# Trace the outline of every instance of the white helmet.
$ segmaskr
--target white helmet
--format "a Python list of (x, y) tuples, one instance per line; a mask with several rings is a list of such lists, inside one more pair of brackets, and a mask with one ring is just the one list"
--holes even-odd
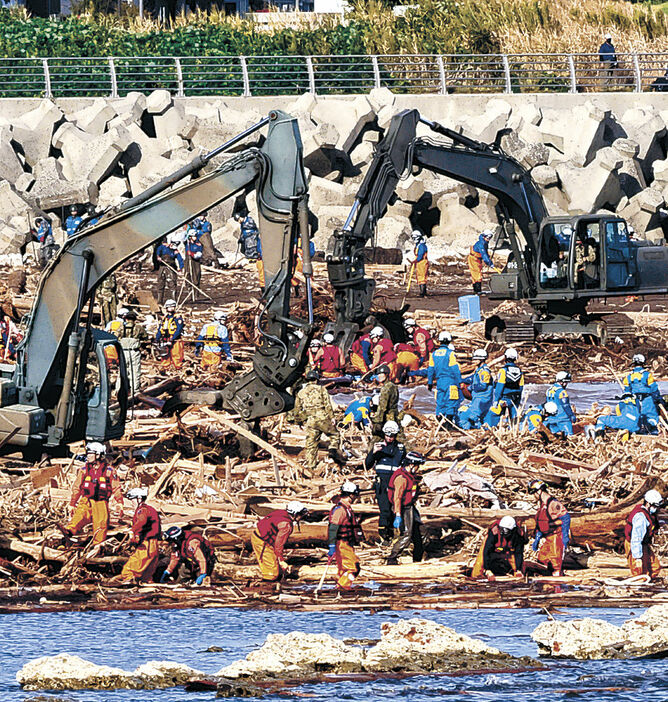
[(310, 347), (320, 347), (321, 345), (321, 341), (317, 339), (312, 339), (310, 342)]
[(644, 495), (644, 501), (651, 505), (656, 505), (656, 506), (660, 505), (664, 501), (661, 495), (658, 491), (654, 489), (649, 489)]
[(438, 335), (438, 339), (439, 343), (444, 344), (448, 344), (452, 342), (452, 336), (450, 332), (446, 331), (441, 331)]
[(517, 360), (518, 356), (518, 355), (517, 351), (513, 348), (509, 348), (505, 351), (504, 355), (507, 360)]
[(628, 232), (631, 236), (635, 234), (635, 230), (633, 226), (629, 222), (628, 225)]
[(499, 526), (500, 528), (504, 529), (513, 530), (516, 526), (516, 520), (511, 516), (507, 515), (500, 519)]
[(566, 225), (568, 226), (563, 227), (561, 231), (561, 235), (571, 237), (573, 234), (573, 230), (570, 226)]
[(386, 435), (397, 435), (399, 432), (399, 425), (394, 421), (390, 420), (385, 423), (382, 428), (382, 433)]
[(422, 233), (418, 230), (413, 230), (411, 237), (412, 239), (416, 241), (422, 238)]
[(144, 487), (136, 487), (129, 490), (124, 496), (128, 499), (146, 499), (148, 495), (148, 488)]
[(491, 229), (487, 229), (483, 230), (482, 235), (485, 239), (490, 239), (493, 237), (494, 233)]
[(117, 317), (122, 318), (126, 317), (129, 313), (129, 312), (128, 308), (124, 307), (120, 307), (117, 312)]
[(214, 320), (217, 321), (224, 321), (228, 318), (227, 317), (226, 313), (222, 311), (216, 311), (214, 315)]
[(549, 402), (544, 403), (543, 408), (545, 415), (550, 416), (555, 416), (558, 412), (558, 407), (556, 403), (552, 401), (547, 401)]
[(416, 321), (412, 318), (408, 318), (404, 320), (403, 325), (406, 329), (417, 326), (416, 325)]
[(384, 335), (384, 331), (382, 327), (378, 326), (376, 326), (369, 332), (369, 336), (371, 337), (382, 338)]
[(570, 372), (566, 371), (560, 371), (556, 374), (555, 378), (555, 382), (559, 383), (570, 382), (571, 380), (571, 376)]
[(304, 504), (300, 501), (295, 500), (289, 502), (286, 507), (286, 511), (290, 514), (295, 515), (300, 515), (308, 511)]
[(176, 308), (177, 304), (175, 300), (170, 298), (165, 302), (164, 307), (167, 308)]
[(86, 453), (93, 453), (99, 455), (106, 455), (106, 448), (104, 444), (99, 442), (88, 442), (86, 446)]
[(346, 480), (340, 488), (341, 494), (348, 495), (358, 495), (360, 491), (359, 487), (356, 484), (349, 480)]
[(323, 335), (323, 340), (326, 344), (330, 344), (334, 342), (334, 335), (330, 332), (328, 332)]
[(488, 358), (488, 354), (486, 350), (482, 349), (477, 349), (473, 351), (472, 359), (475, 360), (485, 360)]
[(646, 361), (646, 359), (644, 355), (640, 353), (633, 355), (632, 362), (638, 365), (644, 365)]

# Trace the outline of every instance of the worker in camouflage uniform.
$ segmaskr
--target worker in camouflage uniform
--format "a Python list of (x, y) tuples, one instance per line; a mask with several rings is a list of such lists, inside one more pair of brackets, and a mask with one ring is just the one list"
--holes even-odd
[(141, 377), (141, 343), (150, 340), (145, 327), (137, 322), (136, 312), (122, 306), (118, 311), (118, 316), (105, 327), (105, 331), (112, 333), (118, 338), (123, 351), (132, 394), (136, 394), (139, 390)]
[(301, 388), (297, 394), (292, 415), (295, 420), (301, 424), (305, 422), (306, 434), (305, 448), (306, 452), (306, 468), (312, 472), (317, 464), (317, 457), (320, 438), (324, 433), (329, 439), (329, 455), (338, 462), (345, 462), (345, 458), (340, 453), (341, 437), (334, 420), (334, 415), (330, 398), (326, 389), (318, 384), (319, 374), (312, 370), (305, 375), (306, 384)]
[[(389, 421), (400, 422), (400, 414), (398, 408), (399, 393), (396, 385), (390, 381), (390, 370), (388, 366), (384, 364), (376, 368), (376, 374), (377, 381), (381, 386), (377, 409), (370, 417), (372, 425), (372, 434), (375, 439), (379, 440), (383, 440), (383, 426)], [(399, 441), (404, 441), (402, 433)]]
[(118, 302), (117, 291), (117, 283), (115, 275), (112, 273), (103, 280), (98, 290), (98, 298), (103, 325), (105, 326), (116, 318)]

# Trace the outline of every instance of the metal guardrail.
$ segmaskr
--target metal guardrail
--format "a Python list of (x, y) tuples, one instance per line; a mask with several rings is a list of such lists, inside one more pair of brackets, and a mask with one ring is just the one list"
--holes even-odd
[(157, 89), (167, 89), (176, 96), (251, 96), (300, 94), (306, 92), (324, 95), (365, 93), (376, 87), (386, 87), (396, 93), (419, 94), (479, 93), (596, 92), (620, 91), (643, 92), (657, 88), (654, 82), (668, 76), (668, 54), (618, 54), (615, 65), (602, 63), (596, 53), (586, 54), (423, 55), (220, 56), (180, 57), (0, 58), (0, 97), (121, 97), (132, 91), (147, 92)]

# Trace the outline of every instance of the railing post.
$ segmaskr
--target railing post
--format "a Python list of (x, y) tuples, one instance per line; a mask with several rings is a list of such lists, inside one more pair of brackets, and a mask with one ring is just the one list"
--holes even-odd
[(570, 86), (569, 93), (577, 93), (577, 85), (575, 67), (574, 59), (572, 54), (568, 54), (568, 63), (570, 79)]
[(309, 92), (314, 95), (316, 94), (316, 89), (314, 69), (312, 58), (311, 56), (305, 56), (308, 75), (309, 85)]
[(638, 56), (638, 54), (634, 54), (633, 57), (634, 74), (635, 78), (635, 84), (634, 91), (638, 93), (642, 92), (642, 78), (640, 66)]
[(242, 71), (243, 85), (243, 97), (250, 97), (251, 95), (249, 77), (248, 72), (247, 61), (245, 56), (239, 56)]
[(437, 58), (437, 64), (439, 76), (440, 89), (439, 92), (442, 95), (448, 94), (447, 93), (445, 78), (445, 70), (444, 65), (443, 58), (440, 54)]
[(182, 67), (181, 63), (180, 58), (175, 57), (174, 60), (177, 78), (177, 86), (178, 84), (177, 93), (177, 97), (185, 97), (183, 76)]
[(118, 98), (118, 93), (117, 76), (113, 57), (109, 57), (108, 62), (110, 71), (111, 89), (111, 98)]
[(378, 58), (375, 54), (370, 58), (372, 58), (372, 65), (373, 69), (374, 79), (375, 88), (380, 88), (381, 86), (380, 70), (379, 69)]
[(44, 75), (45, 87), (45, 97), (49, 98), (53, 97), (51, 84), (50, 71), (48, 63), (48, 59), (44, 58), (43, 57), (42, 62)]
[(510, 70), (510, 66), (507, 55), (503, 54), (502, 57), (502, 61), (504, 73), (505, 83), (505, 93), (512, 93), (512, 88)]

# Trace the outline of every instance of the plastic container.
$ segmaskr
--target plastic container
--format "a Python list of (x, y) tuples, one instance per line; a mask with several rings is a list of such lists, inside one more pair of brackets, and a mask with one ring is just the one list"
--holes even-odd
[(458, 297), (459, 309), (459, 316), (466, 319), (471, 322), (477, 322), (481, 321), (481, 315), (480, 300), (479, 296), (474, 294), (475, 295), (469, 295)]

